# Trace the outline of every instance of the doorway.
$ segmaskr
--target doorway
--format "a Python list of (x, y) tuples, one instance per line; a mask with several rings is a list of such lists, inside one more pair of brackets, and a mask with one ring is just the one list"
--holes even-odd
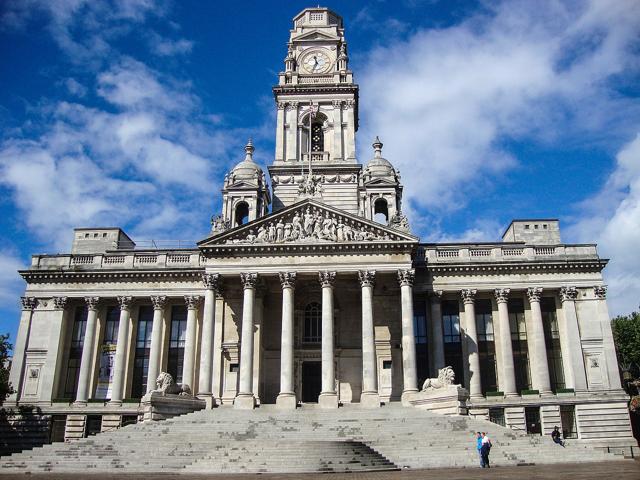
[(322, 375), (321, 366), (321, 362), (317, 361), (304, 361), (302, 364), (302, 402), (307, 403), (318, 403), (318, 398), (321, 392), (321, 379)]

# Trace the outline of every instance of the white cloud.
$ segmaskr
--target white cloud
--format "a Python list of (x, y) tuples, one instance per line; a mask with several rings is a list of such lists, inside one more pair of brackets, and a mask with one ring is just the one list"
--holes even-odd
[(611, 260), (605, 271), (605, 278), (609, 285), (609, 302), (612, 315), (625, 314), (638, 309), (640, 302), (640, 257), (637, 252), (640, 241), (640, 132), (635, 138), (621, 149), (616, 158), (616, 167), (603, 188), (597, 195), (579, 205), (583, 217), (568, 229), (569, 236), (578, 241), (593, 243), (598, 242), (600, 255)]
[[(11, 310), (15, 310), (18, 305), (19, 297), (24, 292), (24, 282), (21, 277), (17, 274), (17, 270), (25, 269), (26, 265), (11, 251), (5, 250), (0, 250), (0, 308), (5, 308)], [(0, 331), (0, 333), (7, 333), (4, 331)]]
[[(362, 87), (362, 128), (360, 139), (365, 143), (378, 134), (385, 143), (384, 155), (404, 173), (406, 204), (413, 217), (423, 208), (441, 212), (441, 216), (464, 206), (466, 201), (476, 195), (479, 184), (514, 167), (518, 162), (504, 146), (504, 139), (527, 139), (542, 142), (567, 141), (578, 133), (592, 135), (594, 141), (610, 141), (612, 136), (628, 134), (629, 121), (640, 122), (640, 112), (634, 100), (619, 94), (611, 83), (630, 72), (638, 72), (637, 33), (640, 29), (640, 1), (622, 2), (610, 0), (589, 2), (501, 2), (488, 14), (478, 15), (451, 27), (418, 31), (405, 40), (396, 40), (374, 49), (359, 72), (358, 79)], [(371, 154), (369, 148), (361, 148), (360, 157), (366, 160)]]

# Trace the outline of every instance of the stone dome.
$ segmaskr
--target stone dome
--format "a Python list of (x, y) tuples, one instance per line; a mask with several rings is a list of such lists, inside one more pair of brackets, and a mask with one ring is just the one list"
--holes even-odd
[(255, 149), (252, 142), (250, 138), (245, 148), (246, 155), (244, 160), (238, 163), (231, 171), (231, 176), (235, 178), (235, 180), (244, 179), (249, 179), (253, 180), (262, 178), (263, 172), (259, 165), (253, 161), (252, 155)]
[(383, 144), (377, 136), (372, 146), (375, 152), (373, 159), (369, 161), (365, 167), (365, 172), (370, 175), (376, 177), (395, 177), (397, 172), (391, 163), (387, 159), (383, 158), (381, 154)]

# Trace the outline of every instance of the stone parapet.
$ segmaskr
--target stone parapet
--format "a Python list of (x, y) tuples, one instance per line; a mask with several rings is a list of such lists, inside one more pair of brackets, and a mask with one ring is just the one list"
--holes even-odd
[(162, 420), (204, 409), (206, 406), (206, 401), (195, 397), (179, 395), (163, 395), (162, 393), (152, 392), (143, 397), (141, 401), (143, 412), (143, 422)]
[(467, 401), (469, 397), (468, 391), (459, 385), (450, 385), (444, 388), (432, 389), (414, 393), (408, 401), (413, 406), (417, 408), (431, 411), (445, 415), (467, 415)]

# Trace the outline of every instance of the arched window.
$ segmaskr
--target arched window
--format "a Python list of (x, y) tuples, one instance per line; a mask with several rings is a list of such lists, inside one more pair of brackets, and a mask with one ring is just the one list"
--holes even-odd
[(249, 214), (249, 205), (245, 202), (241, 202), (236, 205), (235, 212), (235, 220), (236, 226), (242, 225), (248, 222)]
[(388, 210), (388, 206), (387, 201), (383, 198), (378, 198), (374, 203), (374, 220), (379, 223), (387, 225), (389, 219)]
[(316, 302), (312, 302), (306, 306), (304, 313), (304, 320), (303, 343), (320, 343), (322, 338), (322, 308), (320, 304)]
[(324, 140), (323, 123), (319, 121), (315, 121), (312, 123), (311, 134), (312, 132), (311, 141), (311, 152), (320, 152), (324, 151)]

